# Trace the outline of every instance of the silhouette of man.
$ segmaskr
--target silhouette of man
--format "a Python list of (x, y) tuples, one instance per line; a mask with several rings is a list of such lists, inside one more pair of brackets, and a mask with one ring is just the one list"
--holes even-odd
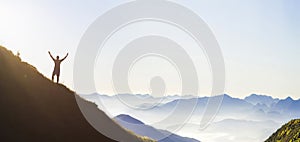
[(57, 78), (57, 84), (59, 82), (60, 70), (60, 66), (61, 62), (67, 58), (68, 54), (67, 52), (66, 56), (62, 59), (60, 61), (59, 56), (56, 56), (56, 60), (51, 54), (49, 50), (48, 52), (49, 54), (53, 61), (54, 61), (55, 65), (52, 75), (52, 82), (54, 79), (55, 74)]

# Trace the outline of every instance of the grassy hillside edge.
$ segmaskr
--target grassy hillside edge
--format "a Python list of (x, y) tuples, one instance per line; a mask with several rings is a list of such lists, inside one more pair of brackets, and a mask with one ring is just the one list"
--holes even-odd
[(280, 128), (268, 138), (265, 142), (300, 142), (300, 119), (294, 119), (296, 120), (292, 120), (284, 125)]

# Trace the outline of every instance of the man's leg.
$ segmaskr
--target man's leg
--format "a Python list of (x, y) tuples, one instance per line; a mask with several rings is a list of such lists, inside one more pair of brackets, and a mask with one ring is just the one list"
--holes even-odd
[(52, 83), (54, 80), (54, 75), (56, 74), (52, 73)]
[(57, 75), (57, 84), (59, 81), (59, 75)]

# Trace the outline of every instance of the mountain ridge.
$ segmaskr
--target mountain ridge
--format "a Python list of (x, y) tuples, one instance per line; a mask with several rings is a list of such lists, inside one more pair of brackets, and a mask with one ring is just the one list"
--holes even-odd
[(192, 138), (184, 137), (177, 135), (168, 131), (164, 130), (157, 129), (149, 125), (147, 125), (140, 121), (135, 118), (134, 118), (129, 115), (122, 114), (115, 117), (114, 118), (115, 121), (125, 128), (138, 134), (142, 136), (145, 136), (153, 139), (158, 141), (159, 142), (200, 142), (197, 140)]

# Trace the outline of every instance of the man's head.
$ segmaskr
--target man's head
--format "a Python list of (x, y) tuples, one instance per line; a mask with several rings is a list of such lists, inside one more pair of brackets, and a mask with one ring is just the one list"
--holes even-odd
[(56, 56), (56, 59), (59, 60), (59, 56)]

